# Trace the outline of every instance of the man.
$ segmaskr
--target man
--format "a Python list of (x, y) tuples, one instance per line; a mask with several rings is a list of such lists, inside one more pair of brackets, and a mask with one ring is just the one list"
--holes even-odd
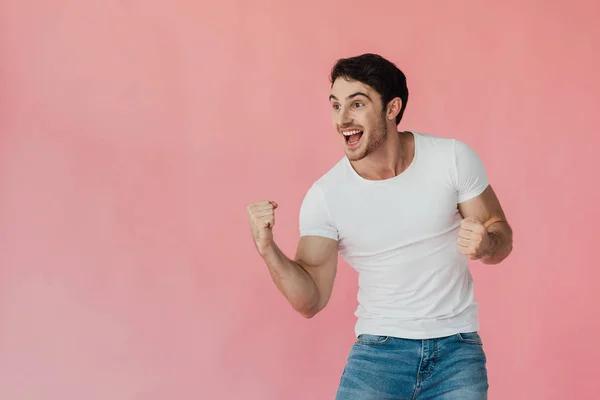
[(467, 145), (459, 140), (397, 129), (407, 104), (408, 91), (404, 74), (392, 63), (378, 55), (365, 55), (339, 60), (332, 69), (330, 100), (334, 126), (345, 149), (345, 155), (310, 187), (300, 209), (300, 238), (295, 257), (290, 260), (277, 246), (273, 239), (275, 201), (259, 201), (247, 207), (256, 248), (266, 263), (274, 282), (296, 311), (309, 319), (325, 307), (332, 291), (339, 254), (358, 272), (359, 284), (356, 332), (357, 338), (350, 352), (337, 392), (337, 399), (441, 399), (479, 400), (487, 398), (488, 385), (485, 355), (479, 330), (477, 304), (473, 297), (473, 282), (467, 263), (468, 259), (488, 264), (499, 264), (512, 251), (512, 232), (478, 155)]

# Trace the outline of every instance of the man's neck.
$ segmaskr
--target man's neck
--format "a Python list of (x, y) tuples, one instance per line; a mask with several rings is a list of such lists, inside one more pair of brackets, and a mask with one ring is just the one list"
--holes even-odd
[(414, 155), (414, 146), (413, 135), (409, 132), (399, 132), (395, 131), (388, 134), (387, 140), (373, 153), (362, 160), (352, 163), (355, 170), (363, 177), (370, 180), (383, 180), (392, 178), (402, 173), (409, 166), (413, 159)]

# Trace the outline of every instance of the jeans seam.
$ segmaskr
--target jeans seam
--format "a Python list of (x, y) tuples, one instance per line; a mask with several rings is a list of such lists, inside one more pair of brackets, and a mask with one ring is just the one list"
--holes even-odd
[(458, 337), (459, 341), (460, 341), (467, 344), (483, 345), (482, 340), (474, 339), (476, 340), (471, 339), (467, 339), (463, 337), (461, 333), (458, 333)]
[(436, 363), (438, 356), (438, 341), (434, 339), (434, 352), (433, 356), (431, 360), (431, 366), (427, 372), (427, 374), (423, 376), (422, 382), (426, 381), (428, 378), (432, 376), (435, 368)]
[(421, 343), (421, 357), (419, 365), (417, 372), (415, 387), (415, 389), (413, 395), (412, 400), (416, 400), (420, 387), (420, 382), (421, 382), (420, 378), (421, 374), (421, 368), (423, 363), (424, 353), (424, 340), (422, 340)]
[(436, 364), (438, 356), (438, 340), (436, 339), (434, 343), (434, 355), (430, 370), (427, 376), (427, 378), (431, 376), (433, 374)]
[(357, 343), (361, 345), (370, 346), (381, 346), (386, 344), (390, 341), (391, 337), (392, 336), (386, 336), (384, 340), (380, 341), (376, 341), (372, 342), (368, 341), (362, 341), (359, 339), (357, 339)]

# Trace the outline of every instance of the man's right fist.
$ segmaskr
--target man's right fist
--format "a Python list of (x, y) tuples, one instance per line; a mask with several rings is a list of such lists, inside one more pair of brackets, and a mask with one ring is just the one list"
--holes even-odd
[(277, 202), (266, 200), (253, 203), (247, 206), (247, 211), (252, 233), (257, 249), (261, 254), (273, 244), (273, 229), (275, 222), (274, 210), (278, 207)]

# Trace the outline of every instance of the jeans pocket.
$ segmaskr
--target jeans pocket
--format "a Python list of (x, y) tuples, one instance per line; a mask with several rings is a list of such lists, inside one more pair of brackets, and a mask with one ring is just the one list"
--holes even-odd
[(375, 346), (378, 345), (383, 345), (387, 343), (390, 339), (391, 338), (390, 336), (386, 336), (366, 334), (360, 334), (357, 338), (357, 343), (359, 344)]
[(478, 333), (479, 332), (464, 332), (466, 333), (461, 333), (457, 334), (458, 340), (464, 343), (471, 344), (479, 345), (483, 345), (482, 339)]

